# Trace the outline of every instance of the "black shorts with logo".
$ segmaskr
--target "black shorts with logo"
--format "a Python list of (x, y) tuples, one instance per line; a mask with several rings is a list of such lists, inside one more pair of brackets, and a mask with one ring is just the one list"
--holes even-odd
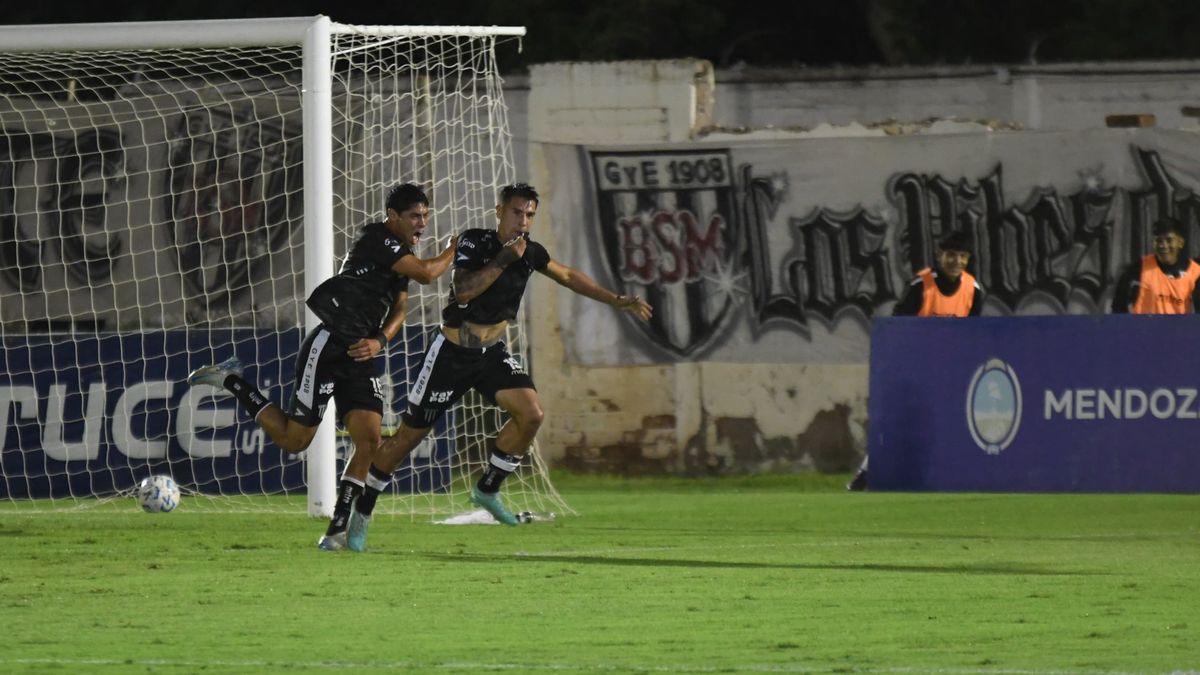
[(426, 352), (421, 369), (408, 394), (408, 403), (401, 419), (411, 428), (426, 428), (433, 425), (441, 415), (472, 387), (492, 403), (498, 391), (509, 389), (535, 389), (533, 382), (520, 360), (509, 353), (505, 344), (501, 342), (483, 349), (462, 347), (450, 342), (439, 329)]
[(317, 427), (323, 417), (330, 397), (334, 397), (339, 421), (351, 410), (365, 410), (383, 414), (383, 399), (376, 359), (355, 362), (347, 353), (349, 345), (321, 325), (308, 334), (301, 346), (296, 360), (294, 389), (288, 416), (306, 427)]

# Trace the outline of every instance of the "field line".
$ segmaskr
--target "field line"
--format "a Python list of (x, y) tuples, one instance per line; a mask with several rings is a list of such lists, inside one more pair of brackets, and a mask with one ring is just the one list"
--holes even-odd
[[(333, 660), (311, 661), (154, 659), (46, 658), (0, 658), (0, 664), (15, 666), (101, 667), (106, 666), (124, 666), (192, 668), (270, 669), (281, 668), (341, 671), (366, 668), (404, 671), (423, 670), (441, 670), (515, 672), (627, 672), (683, 673), (731, 673), (729, 666), (670, 665), (536, 663), (495, 663), (452, 661), (436, 663), (411, 661), (345, 661)], [(1144, 672), (1106, 670), (1073, 670), (990, 668), (855, 667), (843, 663), (824, 665), (798, 664), (738, 664), (736, 672), (769, 673), (857, 673), (875, 675), (1148, 675)], [(1200, 671), (1171, 670), (1169, 675), (1200, 675)]]

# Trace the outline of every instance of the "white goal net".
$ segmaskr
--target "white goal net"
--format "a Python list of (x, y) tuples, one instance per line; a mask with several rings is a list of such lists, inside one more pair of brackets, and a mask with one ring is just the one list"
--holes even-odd
[[(171, 474), (192, 498), (230, 509), (307, 502), (310, 514), (326, 515), (350, 441), (333, 433), (330, 418), (310, 449), (300, 458), (283, 452), (224, 393), (184, 383), (191, 368), (237, 355), (270, 401), (287, 408), (298, 346), (315, 319), (304, 309), (307, 292), (331, 273), (363, 224), (382, 220), (387, 189), (406, 180), (426, 187), (433, 220), (417, 256), (434, 256), (450, 234), (490, 224), (498, 188), (514, 179), (511, 140), (496, 62), (496, 41), (520, 36), (522, 29), (344, 26), (319, 18), (301, 19), (0, 28), (0, 265), (0, 497), (18, 505), (77, 504), (126, 493), (146, 475)], [(392, 496), (380, 508), (419, 517), (460, 512), (466, 507), (465, 490), (487, 461), (483, 443), (501, 424), (500, 412), (472, 395), (443, 418), (429, 439), (396, 474)], [(398, 424), (398, 412), (447, 293), (449, 274), (431, 286), (411, 284), (407, 325), (385, 357), (385, 430)], [(504, 489), (513, 510), (566, 511), (535, 451)], [(524, 353), (525, 337), (519, 320), (508, 337), (513, 353)]]

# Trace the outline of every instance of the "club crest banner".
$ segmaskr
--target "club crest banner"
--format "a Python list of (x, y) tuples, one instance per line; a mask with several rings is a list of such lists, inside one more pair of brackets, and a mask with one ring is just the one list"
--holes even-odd
[(544, 145), (555, 192), (549, 202), (555, 243), (551, 255), (623, 293), (643, 295), (655, 308), (655, 317), (645, 324), (571, 293), (558, 294), (560, 323), (568, 359), (584, 365), (644, 364), (694, 360), (760, 363), (866, 363), (872, 318), (888, 315), (916, 271), (934, 263), (934, 242), (951, 231), (967, 232), (976, 249), (969, 269), (987, 289), (984, 315), (1104, 314), (1109, 309), (1115, 280), (1123, 268), (1149, 250), (1151, 224), (1162, 215), (1176, 216), (1190, 229), (1188, 256), (1200, 254), (1200, 137), (1183, 131), (1101, 129), (1087, 132), (1019, 132), (741, 141), (633, 148)]

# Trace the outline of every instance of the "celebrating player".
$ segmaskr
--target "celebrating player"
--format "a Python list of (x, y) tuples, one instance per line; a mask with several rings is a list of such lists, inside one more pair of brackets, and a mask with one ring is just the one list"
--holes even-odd
[[(347, 546), (357, 552), (365, 549), (368, 523), (380, 492), (385, 489), (395, 468), (427, 435), (438, 418), (472, 387), (507, 413), (508, 419), (495, 437), (488, 440), (489, 465), (471, 491), (470, 501), (491, 513), (501, 524), (516, 525), (519, 521), (503, 504), (498, 494), (503, 480), (518, 468), (542, 422), (543, 414), (534, 384), (521, 362), (509, 352), (502, 339), (509, 322), (514, 320), (531, 273), (540, 272), (570, 290), (648, 321), (652, 314), (651, 306), (640, 297), (617, 294), (604, 288), (583, 273), (552, 260), (544, 247), (528, 237), (540, 201), (536, 189), (520, 182), (503, 188), (496, 211), (497, 229), (468, 229), (459, 238), (451, 291), (442, 315), (443, 325), (426, 350), (421, 371), (409, 394), (399, 431), (381, 445), (370, 468), (363, 494), (356, 499), (348, 523)], [(330, 528), (343, 517), (335, 512)], [(341, 500), (336, 508), (349, 509)]]
[[(189, 375), (188, 383), (224, 387), (240, 402), (281, 449), (295, 454), (306, 449), (314, 438), (330, 397), (334, 397), (339, 419), (348, 431), (355, 449), (339, 485), (338, 500), (352, 500), (362, 486), (362, 477), (370, 465), (371, 455), (380, 443), (383, 401), (379, 380), (379, 366), (373, 357), (401, 330), (406, 312), (409, 279), (428, 285), (448, 269), (454, 252), (454, 242), (433, 259), (419, 260), (412, 252), (428, 224), (428, 200), (421, 187), (407, 182), (390, 190), (386, 202), (386, 221), (365, 225), (349, 251), (338, 273), (317, 286), (306, 303), (322, 323), (307, 335), (297, 355), (295, 385), (288, 414), (267, 400), (257, 388), (242, 377), (242, 364), (235, 356), (218, 364), (198, 368)], [(328, 550), (344, 549), (345, 523), (331, 523), (331, 535), (320, 538), (319, 547)]]

